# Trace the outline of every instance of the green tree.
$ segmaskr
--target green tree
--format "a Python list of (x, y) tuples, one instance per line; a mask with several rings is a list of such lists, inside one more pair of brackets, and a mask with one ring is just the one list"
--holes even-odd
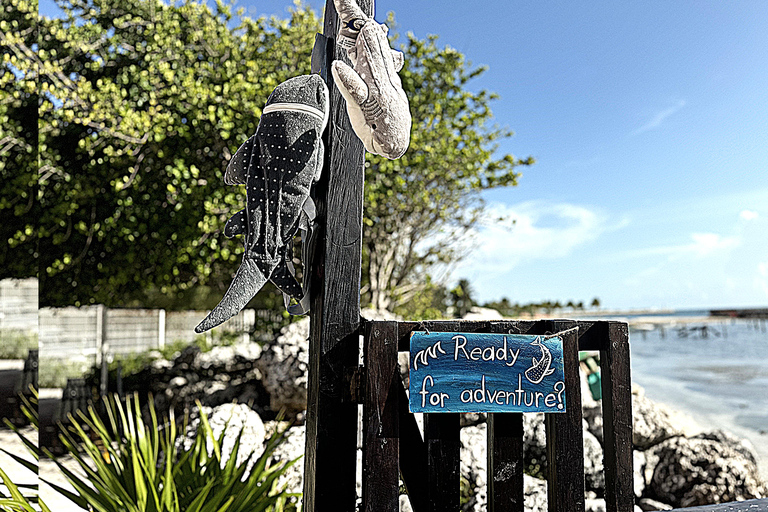
[(510, 154), (496, 155), (499, 142), (514, 135), (509, 129), (489, 124), (493, 119), (489, 104), (498, 96), (485, 90), (475, 93), (466, 90), (467, 84), (485, 71), (485, 67), (472, 67), (461, 53), (448, 46), (440, 47), (434, 34), (423, 41), (408, 33), (407, 39), (399, 48), (404, 52), (406, 64), (400, 75), (409, 100), (413, 119), (410, 148), (402, 158), (393, 161), (372, 155), (367, 156), (364, 221), (363, 293), (373, 307), (394, 310), (411, 317), (411, 301), (426, 288), (426, 278), (437, 266), (453, 263), (462, 257), (462, 240), (485, 214), (481, 192), (492, 188), (516, 185), (519, 174), (515, 167), (533, 164), (533, 158), (519, 159)]
[(41, 305), (104, 303), (118, 306), (152, 294), (177, 294), (210, 284), (219, 296), (228, 283), (242, 253), (242, 243), (219, 237), (223, 222), (245, 202), (241, 187), (225, 187), (222, 174), (233, 151), (255, 131), (265, 99), (275, 86), (289, 77), (309, 72), (310, 54), (319, 21), (314, 13), (302, 7), (294, 8), (289, 19), (236, 17), (220, 2), (212, 10), (197, 1), (170, 4), (157, 0), (59, 0), (64, 18), (41, 20), (41, 42), (37, 58), (46, 63), (39, 82), (46, 98), (41, 107), (41, 173), (43, 224), (41, 247)]
[[(60, 19), (38, 19), (39, 47), (27, 59), (31, 71), (39, 67), (39, 126), (40, 208), (39, 212), (41, 305), (104, 303), (113, 306), (180, 298), (190, 305), (221, 297), (242, 255), (242, 243), (220, 235), (225, 221), (244, 204), (243, 188), (223, 185), (223, 172), (234, 150), (255, 131), (266, 97), (278, 83), (309, 70), (311, 48), (320, 24), (317, 14), (297, 4), (288, 19), (270, 18), (249, 19), (218, 2), (214, 9), (195, 1), (169, 5), (160, 0), (57, 0), (65, 15)], [(468, 233), (483, 214), (482, 190), (517, 184), (516, 167), (533, 161), (495, 153), (499, 143), (513, 133), (493, 124), (489, 105), (496, 96), (486, 91), (468, 92), (465, 87), (485, 69), (472, 67), (457, 50), (438, 46), (435, 35), (423, 40), (409, 34), (402, 46), (407, 65), (400, 75), (411, 102), (414, 124), (410, 149), (401, 160), (391, 161), (368, 155), (366, 169), (363, 270), (364, 302), (412, 315), (434, 316), (446, 303), (446, 290), (433, 280), (435, 265), (453, 263), (461, 254), (456, 241)], [(12, 239), (20, 242), (26, 229), (15, 229)]]
[(458, 280), (457, 286), (452, 289), (450, 293), (451, 300), (451, 304), (453, 308), (453, 315), (458, 318), (461, 318), (471, 311), (471, 309), (475, 304), (473, 297), (473, 291), (469, 281), (465, 279)]
[(37, 40), (37, 1), (23, 0), (7, 0), (0, 11), (0, 185), (2, 191), (0, 201), (0, 278), (12, 277), (17, 278), (33, 277), (37, 274), (36, 251), (36, 220), (38, 216), (36, 197), (36, 187), (38, 164), (38, 145), (37, 112), (38, 96), (36, 83), (39, 70), (34, 60), (29, 58), (34, 55), (33, 47)]

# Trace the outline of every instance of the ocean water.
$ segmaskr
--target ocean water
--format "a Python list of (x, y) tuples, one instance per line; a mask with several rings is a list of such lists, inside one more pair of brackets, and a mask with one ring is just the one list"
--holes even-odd
[[(698, 321), (676, 321), (676, 317), (671, 315), (651, 330), (649, 324), (641, 324), (630, 330), (632, 380), (644, 388), (649, 398), (666, 404), (690, 416), (705, 429), (720, 428), (750, 440), (759, 453), (762, 474), (768, 477), (768, 320), (702, 319)], [(643, 319), (630, 319), (634, 323)]]

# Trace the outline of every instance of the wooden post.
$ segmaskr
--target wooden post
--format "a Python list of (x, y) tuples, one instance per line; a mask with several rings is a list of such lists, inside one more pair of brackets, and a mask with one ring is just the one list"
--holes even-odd
[[(365, 151), (362, 143), (353, 132), (346, 111), (345, 103), (333, 82), (330, 67), (334, 59), (348, 60), (345, 51), (336, 48), (335, 42), (338, 26), (338, 17), (332, 1), (327, 0), (325, 10), (324, 34), (317, 37), (313, 54), (313, 70), (324, 78), (330, 90), (330, 121), (324, 137), (326, 159), (321, 178), (315, 187), (314, 198), (317, 208), (318, 229), (316, 233), (316, 246), (310, 270), (310, 296), (311, 310), (304, 490), (304, 510), (308, 512), (323, 511), (355, 511), (357, 404), (352, 401), (349, 390), (350, 376), (358, 364), (359, 351), (362, 214)], [(366, 15), (373, 15), (373, 0), (357, 0)]]
[[(524, 442), (523, 419), (522, 413), (497, 413), (487, 415), (487, 489), (488, 511), (493, 512), (505, 511), (512, 512), (522, 512), (524, 508), (523, 446)], [(489, 326), (488, 332), (513, 334), (519, 331), (503, 323), (494, 323)]]
[(627, 323), (609, 322), (607, 326), (607, 344), (600, 353), (604, 447), (606, 487), (605, 492), (606, 508), (607, 512), (622, 512), (634, 509), (632, 437), (632, 406), (628, 328)]
[[(460, 499), (460, 415), (456, 413), (434, 413), (424, 415), (424, 437), (427, 459), (427, 506), (429, 512), (438, 512), (458, 510)], [(452, 325), (448, 322), (431, 322), (431, 328), (436, 331), (451, 331)]]
[(398, 363), (398, 326), (396, 321), (368, 322), (365, 339), (365, 355), (364, 414), (362, 503), (364, 512), (399, 512), (398, 462), (399, 442), (399, 389), (402, 385)]
[[(548, 486), (548, 510), (554, 512), (585, 512), (584, 482), (583, 435), (578, 350), (577, 331), (573, 330), (563, 334), (563, 351), (566, 387), (565, 393), (566, 413), (545, 415), (545, 423), (547, 444)], [(552, 326), (554, 330), (555, 322), (549, 322)]]

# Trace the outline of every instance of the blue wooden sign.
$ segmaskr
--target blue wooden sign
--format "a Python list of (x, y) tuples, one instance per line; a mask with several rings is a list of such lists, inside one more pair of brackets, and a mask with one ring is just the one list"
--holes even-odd
[(566, 411), (562, 337), (558, 335), (543, 336), (511, 334), (494, 334), (416, 331), (412, 333), (410, 345), (410, 372), (409, 403), (411, 412), (532, 412), (561, 413)]

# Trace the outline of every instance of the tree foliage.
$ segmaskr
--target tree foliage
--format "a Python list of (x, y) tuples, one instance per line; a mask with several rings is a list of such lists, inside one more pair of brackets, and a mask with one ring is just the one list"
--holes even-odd
[(300, 7), (293, 10), (290, 19), (236, 17), (220, 2), (213, 11), (198, 1), (169, 5), (159, 0), (59, 0), (65, 18), (41, 20), (42, 39), (37, 57), (47, 66), (39, 81), (45, 98), (41, 108), (41, 179), (44, 220), (41, 268), (41, 305), (100, 303), (120, 305), (151, 292), (173, 295), (207, 283), (223, 291), (239, 261), (240, 243), (218, 236), (227, 218), (243, 204), (242, 189), (223, 185), (223, 171), (235, 148), (255, 131), (265, 99), (275, 86), (287, 78), (309, 72), (309, 56), (319, 21), (313, 12)]
[(410, 317), (414, 314), (411, 305), (415, 296), (426, 291), (426, 277), (437, 265), (453, 263), (462, 256), (462, 239), (485, 213), (481, 192), (492, 188), (517, 185), (516, 167), (533, 163), (533, 158), (519, 159), (509, 154), (497, 155), (499, 142), (513, 135), (507, 128), (489, 124), (492, 119), (490, 104), (497, 96), (485, 90), (475, 93), (467, 89), (468, 83), (486, 71), (484, 67), (472, 67), (461, 53), (448, 46), (439, 47), (436, 35), (423, 40), (409, 33), (400, 48), (405, 54), (406, 65), (400, 73), (404, 88), (409, 98), (413, 120), (410, 148), (402, 158), (394, 161), (371, 155), (367, 157), (364, 222), (364, 292), (373, 307), (397, 310)]
[[(27, 123), (23, 128), (3, 128), (28, 137), (15, 151), (29, 169), (39, 169), (39, 211), (29, 216), (29, 196), (20, 192), (31, 180), (3, 181), (3, 196), (14, 197), (12, 205), (3, 200), (2, 209), (13, 209), (15, 225), (4, 229), (13, 245), (33, 247), (31, 234), (39, 234), (41, 306), (99, 303), (115, 306), (152, 302), (169, 306), (168, 297), (182, 298), (190, 306), (210, 289), (212, 298), (220, 297), (240, 262), (242, 242), (227, 240), (221, 233), (225, 221), (244, 204), (243, 188), (223, 185), (223, 171), (236, 148), (255, 131), (266, 97), (280, 81), (309, 71), (311, 49), (321, 22), (315, 13), (297, 3), (288, 18), (247, 18), (218, 2), (213, 9), (195, 0), (168, 4), (161, 0), (56, 0), (64, 15), (59, 19), (37, 18), (29, 0), (10, 0), (21, 22), (10, 31), (21, 36), (4, 40), (4, 81), (17, 92), (14, 106), (30, 109), (14, 118)], [(472, 67), (456, 49), (438, 46), (436, 35), (423, 40), (409, 34), (401, 46), (407, 61), (401, 75), (414, 118), (410, 150), (400, 160), (392, 161), (369, 155), (366, 161), (363, 266), (364, 302), (389, 309), (420, 304), (418, 314), (435, 315), (447, 302), (448, 290), (429, 276), (437, 265), (453, 262), (461, 255), (455, 242), (472, 229), (483, 211), (482, 190), (517, 184), (516, 167), (533, 162), (497, 152), (499, 142), (511, 136), (511, 131), (491, 124), (490, 104), (496, 96), (486, 91), (470, 92), (466, 86), (485, 69)], [(36, 26), (37, 45), (22, 41), (27, 26)], [(35, 86), (19, 77), (34, 77)], [(23, 52), (24, 59), (5, 56)]]
[(38, 37), (37, 24), (37, 1), (23, 0), (7, 0), (0, 9), (0, 181), (2, 188), (0, 199), (0, 278), (20, 278), (33, 277), (37, 275), (36, 252), (36, 220), (38, 216), (36, 197), (36, 190), (38, 149), (37, 112), (38, 97), (36, 84), (38, 69), (34, 62), (29, 60)]

